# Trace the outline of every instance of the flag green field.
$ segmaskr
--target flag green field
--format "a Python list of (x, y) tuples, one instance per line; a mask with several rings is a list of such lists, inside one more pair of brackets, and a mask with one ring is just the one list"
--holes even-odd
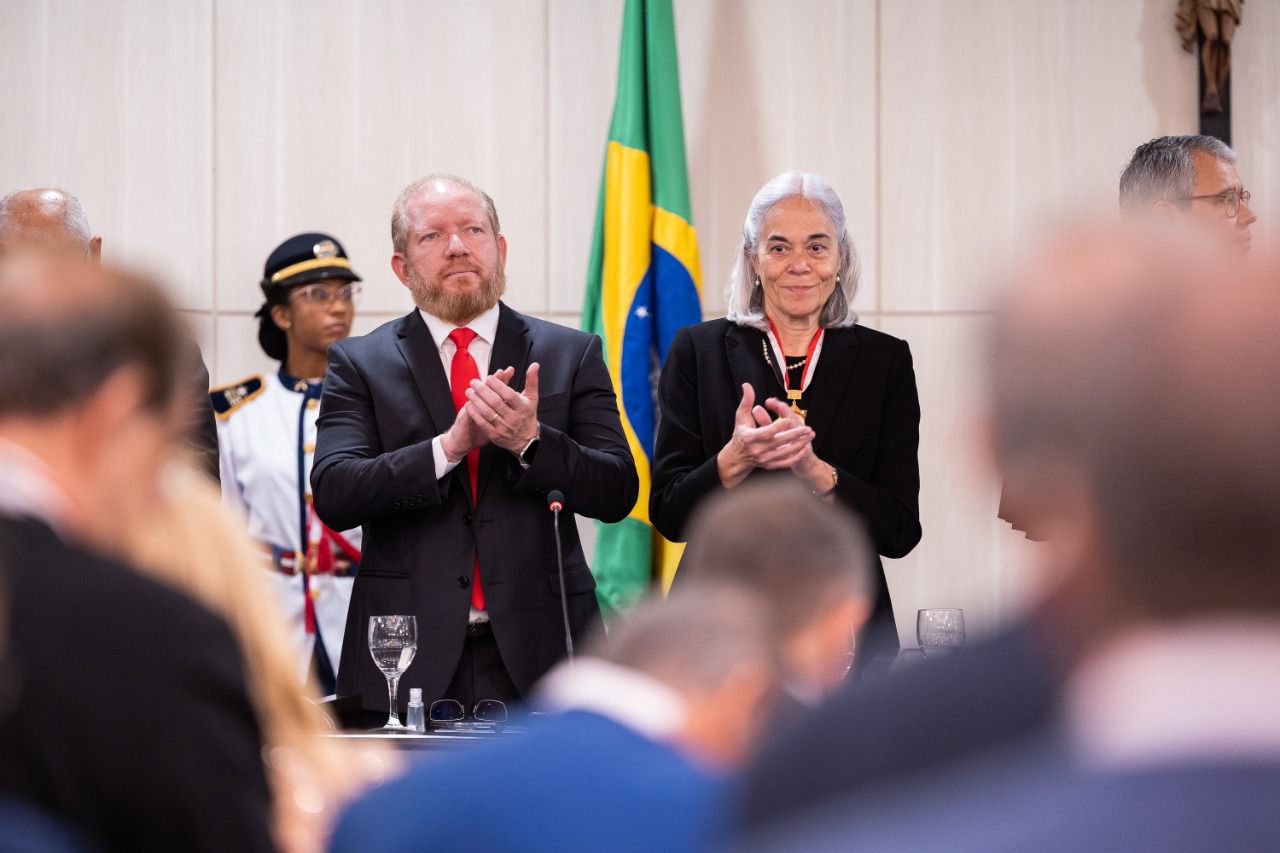
[(701, 320), (701, 279), (696, 235), (690, 209), (672, 0), (625, 0), (617, 91), (608, 137), (584, 302), (583, 329), (602, 335), (608, 368), (618, 395), (623, 425), (640, 477), (640, 496), (629, 518), (617, 524), (600, 524), (593, 563), (599, 600), (607, 618), (622, 612), (644, 594), (656, 579), (669, 586), (682, 548), (661, 538), (649, 524), (648, 508), (656, 419), (655, 393), (658, 371), (678, 328)]

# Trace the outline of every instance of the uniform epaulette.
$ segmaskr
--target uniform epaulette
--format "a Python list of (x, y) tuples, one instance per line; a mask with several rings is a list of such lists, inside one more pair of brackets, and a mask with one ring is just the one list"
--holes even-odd
[(231, 384), (212, 389), (209, 393), (215, 415), (219, 419), (225, 419), (238, 408), (263, 392), (265, 385), (263, 376), (259, 374)]

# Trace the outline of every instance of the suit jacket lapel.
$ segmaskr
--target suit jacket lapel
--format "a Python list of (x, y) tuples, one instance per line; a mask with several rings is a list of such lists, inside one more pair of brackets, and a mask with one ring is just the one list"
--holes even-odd
[[(444, 372), (437, 346), (419, 312), (415, 310), (401, 319), (397, 332), (397, 344), (415, 383), (420, 396), (425, 404), (428, 417), (437, 435), (448, 429), (456, 417), (449, 381)], [(459, 478), (470, 495), (470, 483), (463, 467), (463, 476)]]
[(762, 334), (756, 329), (732, 324), (724, 337), (725, 354), (734, 384), (731, 393), (735, 406), (741, 399), (741, 387), (743, 383), (750, 383), (755, 391), (757, 404), (762, 404), (769, 395), (785, 399), (785, 392), (774, 372), (765, 361), (761, 349)]
[(397, 331), (399, 348), (427, 409), (428, 415), (437, 434), (446, 430), (452, 423), (456, 414), (453, 404), (451, 390), (441, 362), (438, 347), (421, 317), (416, 310), (403, 318)]
[[(516, 369), (509, 385), (515, 390), (523, 391), (526, 373), (532, 342), (528, 325), (522, 316), (501, 302), (497, 330), (491, 353), (489, 370), (490, 374), (509, 366)], [(505, 462), (511, 457), (507, 451), (492, 445), (486, 445), (480, 452), (478, 479), (479, 492), (483, 494), (488, 478), (499, 461)]]
[(810, 405), (806, 421), (815, 430), (814, 451), (820, 455), (822, 447), (830, 436), (832, 424), (841, 405), (849, 393), (848, 389), (852, 382), (858, 353), (856, 327), (829, 329), (824, 337), (822, 351), (808, 390), (805, 395)]

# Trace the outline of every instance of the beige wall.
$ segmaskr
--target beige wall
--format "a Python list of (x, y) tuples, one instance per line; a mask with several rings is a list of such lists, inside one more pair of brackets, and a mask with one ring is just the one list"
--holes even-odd
[[(388, 207), (401, 185), (428, 170), (449, 170), (471, 177), (495, 195), (510, 242), (510, 303), (525, 312), (576, 325), (615, 77), (621, 0), (108, 0), (28, 0), (0, 3), (0, 123), (0, 189), (55, 183), (81, 195), (111, 257), (148, 264), (166, 276), (198, 328), (215, 381), (229, 381), (268, 366), (253, 337), (262, 261), (279, 239), (306, 228), (332, 231), (344, 241), (368, 285), (357, 332), (405, 312), (410, 302), (389, 271)], [(1181, 52), (1171, 24), (1172, 0), (676, 0), (693, 212), (701, 236), (707, 316), (719, 313), (733, 244), (748, 200), (763, 180), (789, 167), (825, 173), (842, 193), (865, 264), (859, 304), (865, 322), (911, 341), (921, 391), (924, 540), (912, 555), (887, 567), (906, 639), (918, 606), (963, 606), (976, 629), (1008, 616), (1028, 592), (1024, 543), (994, 519), (997, 491), (972, 454), (973, 348), (984, 321), (993, 261), (1016, 247), (1044, 216), (1069, 204), (1112, 204), (1117, 176), (1135, 144), (1162, 133), (1195, 132), (1195, 58)], [(1280, 218), (1280, 6), (1249, 3), (1237, 45), (1234, 95), (1240, 167), (1265, 222)]]

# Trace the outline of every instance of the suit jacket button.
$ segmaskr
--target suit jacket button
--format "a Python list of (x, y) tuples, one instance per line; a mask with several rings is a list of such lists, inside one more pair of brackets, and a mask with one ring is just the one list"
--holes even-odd
[(463, 518), (463, 522), (465, 526), (470, 526), (472, 523), (472, 514), (469, 512), (465, 512)]
[(470, 579), (464, 576), (459, 576), (457, 580), (459, 588), (464, 589), (469, 588), (470, 584)]

